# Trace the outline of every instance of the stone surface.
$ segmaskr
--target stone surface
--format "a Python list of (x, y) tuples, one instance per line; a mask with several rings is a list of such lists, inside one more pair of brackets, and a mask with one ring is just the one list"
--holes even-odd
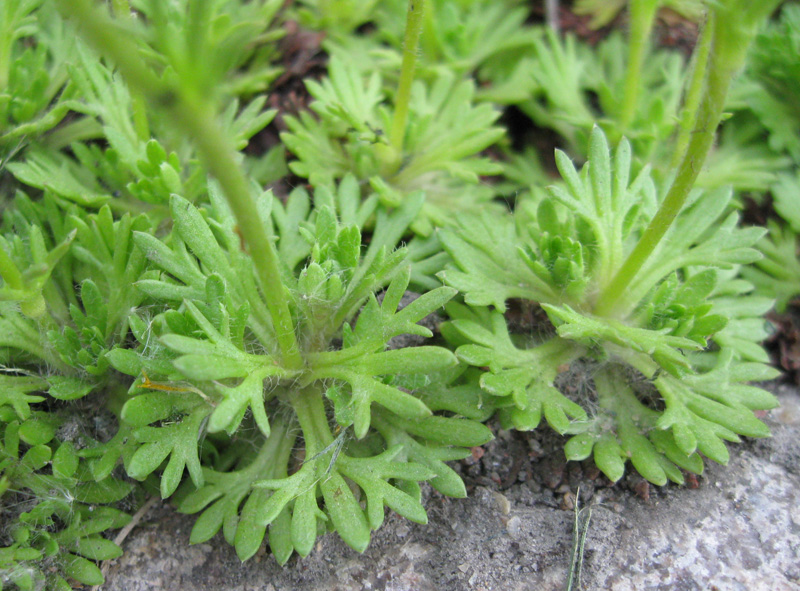
[[(124, 543), (125, 555), (109, 565), (107, 591), (183, 590), (202, 591), (455, 591), (460, 590), (563, 591), (572, 544), (573, 511), (561, 508), (573, 497), (565, 484), (553, 491), (535, 481), (522, 481), (504, 490), (477, 485), (468, 499), (455, 500), (429, 494), (426, 504), (431, 522), (424, 527), (390, 514), (365, 553), (359, 556), (332, 534), (320, 539), (314, 552), (304, 560), (293, 558), (282, 568), (264, 551), (243, 565), (219, 535), (206, 544), (187, 545), (193, 517), (177, 515), (165, 506), (155, 508)], [(782, 406), (767, 415), (774, 437), (732, 446), (729, 467), (711, 465), (696, 488), (631, 486), (595, 487), (590, 500), (593, 510), (586, 543), (583, 589), (700, 591), (800, 591), (800, 394), (796, 389), (777, 387)], [(499, 453), (497, 445), (485, 453)], [(546, 454), (535, 461), (548, 462)]]

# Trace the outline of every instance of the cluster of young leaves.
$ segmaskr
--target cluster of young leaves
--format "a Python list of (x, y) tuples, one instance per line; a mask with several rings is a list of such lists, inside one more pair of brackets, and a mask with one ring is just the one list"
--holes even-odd
[[(506, 0), (498, 1), (431, 0), (426, 5), (420, 41), (421, 49), (418, 59), (419, 75), (426, 80), (445, 70), (461, 75), (476, 73), (487, 63), (507, 61), (515, 56), (516, 51), (531, 44), (528, 28), (524, 24), (530, 15), (521, 0)], [(401, 61), (408, 3), (403, 0), (369, 1), (356, 3), (349, 0), (303, 0), (301, 8), (296, 11), (299, 21), (308, 27), (325, 31), (327, 36), (322, 45), (328, 53), (349, 62), (355, 61), (368, 71), (378, 70), (393, 83), (396, 79)], [(366, 31), (357, 35), (352, 34), (358, 26)]]
[[(480, 95), (483, 99), (517, 107), (539, 127), (552, 129), (563, 139), (566, 150), (576, 158), (583, 160), (587, 158), (591, 133), (595, 125), (600, 125), (613, 142), (624, 136), (633, 144), (637, 170), (648, 163), (658, 177), (668, 170), (671, 140), (679, 127), (683, 94), (685, 90), (687, 65), (681, 53), (664, 49), (651, 50), (636, 81), (641, 89), (630, 121), (625, 121), (623, 96), (629, 83), (626, 77), (629, 46), (623, 34), (614, 31), (595, 46), (591, 46), (570, 33), (560, 36), (550, 28), (530, 28), (532, 43), (514, 62), (486, 67), (483, 73), (491, 83)], [(713, 174), (713, 169), (702, 172), (704, 176)]]
[[(305, 112), (287, 120), (290, 131), (281, 137), (298, 160), (289, 164), (293, 172), (308, 179), (315, 186), (349, 172), (370, 183), (387, 205), (394, 206), (413, 190), (424, 190), (428, 197), (421, 218), (414, 223), (417, 234), (428, 235), (434, 226), (446, 225), (450, 211), (467, 211), (487, 207), (498, 194), (497, 189), (480, 182), (481, 177), (497, 175), (502, 169), (498, 163), (477, 155), (500, 140), (504, 132), (494, 124), (500, 113), (489, 104), (479, 104), (473, 77), (484, 78), (479, 72), (493, 64), (497, 67), (515, 59), (518, 52), (533, 45), (530, 29), (523, 24), (529, 13), (519, 0), (467, 2), (456, 0), (433, 0), (425, 4), (416, 73), (409, 106), (409, 120), (402, 142), (393, 142), (389, 132), (395, 111), (406, 107), (397, 103), (396, 88), (402, 57), (407, 1), (394, 0), (380, 3), (360, 3), (357, 12), (346, 2), (306, 2), (300, 18), (314, 27), (341, 17), (350, 22), (326, 29), (331, 35), (323, 45), (332, 57), (327, 80), (306, 84), (316, 100), (311, 106), (317, 117)], [(374, 25), (363, 35), (349, 34), (356, 23)]]
[[(649, 50), (635, 81), (639, 88), (632, 115), (626, 119), (624, 97), (630, 84), (628, 68), (630, 45), (623, 34), (614, 31), (593, 47), (571, 34), (560, 36), (551, 29), (528, 27), (529, 45), (519, 47), (513, 60), (487, 62), (480, 74), (490, 83), (478, 95), (482, 99), (517, 107), (539, 127), (552, 129), (562, 138), (569, 153), (583, 161), (588, 155), (589, 137), (594, 126), (599, 124), (613, 142), (626, 136), (633, 145), (637, 170), (646, 164), (650, 165), (656, 178), (663, 179), (670, 169), (675, 135), (687, 124), (682, 102), (688, 93), (686, 71), (694, 66), (680, 52), (662, 48)], [(782, 154), (775, 154), (761, 142), (764, 128), (759, 124), (751, 125), (750, 109), (756, 109), (778, 126), (786, 119), (769, 104), (776, 102), (751, 75), (738, 82), (729, 107), (736, 112), (747, 111), (749, 115), (737, 115), (737, 124), (726, 125), (716, 148), (698, 178), (697, 185), (709, 189), (731, 186), (737, 191), (765, 191), (790, 161)], [(626, 3), (585, 3), (582, 8), (597, 16), (615, 14)], [(687, 2), (687, 18), (695, 18), (702, 3)], [(537, 162), (531, 160), (527, 176), (538, 179)], [(779, 133), (791, 144), (792, 132), (784, 125)], [(514, 174), (520, 167), (514, 162), (505, 173)], [(765, 54), (771, 45), (762, 39)], [(777, 134), (770, 142), (781, 142)]]
[(766, 25), (755, 41), (747, 72), (747, 78), (757, 81), (762, 91), (755, 93), (748, 102), (749, 107), (769, 133), (767, 143), (774, 152), (787, 152), (796, 164), (800, 162), (800, 109), (796, 100), (800, 95), (800, 65), (792, 58), (800, 49), (800, 6), (787, 2), (782, 8), (779, 19)]
[(81, 456), (84, 446), (95, 442), (88, 430), (78, 438), (70, 435), (67, 425), (75, 419), (64, 404), (83, 398), (106, 382), (109, 372), (104, 352), (122, 343), (127, 335), (127, 313), (142, 298), (128, 287), (141, 273), (143, 258), (132, 251), (131, 227), (150, 227), (142, 217), (132, 221), (129, 214), (114, 223), (107, 207), (92, 215), (80, 214), (76, 205), (62, 209), (50, 195), (36, 203), (20, 192), (9, 210), (5, 211), (0, 239), (1, 277), (0, 325), (2, 329), (2, 374), (0, 381), (0, 513), (3, 523), (0, 540), (0, 585), (10, 583), (21, 589), (70, 589), (67, 578), (91, 585), (101, 584), (104, 578), (94, 562), (120, 556), (121, 548), (101, 535), (107, 530), (123, 527), (131, 518), (116, 505), (130, 494), (133, 486), (108, 473), (98, 479)]
[(800, 295), (800, 175), (783, 174), (770, 190), (775, 209), (782, 219), (782, 223), (771, 219), (768, 224), (769, 234), (759, 242), (759, 248), (765, 257), (752, 268), (746, 269), (746, 277), (756, 285), (760, 293), (775, 299), (775, 307), (778, 312), (784, 312), (788, 304)]
[[(628, 458), (643, 476), (655, 484), (684, 481), (680, 468), (699, 474), (703, 466), (700, 454), (723, 464), (729, 457), (723, 441), (737, 441), (739, 435), (764, 436), (769, 432), (751, 411), (774, 406), (774, 398), (765, 391), (743, 383), (775, 376), (759, 343), (766, 336), (759, 320), (772, 301), (749, 294), (753, 286), (735, 277), (738, 267), (761, 258), (754, 246), (764, 231), (758, 228), (737, 228), (738, 215), (728, 212), (731, 191), (698, 192), (623, 295), (618, 293), (612, 311), (596, 312), (596, 299), (633, 247), (633, 241), (654, 215), (660, 196), (647, 168), (631, 179), (631, 145), (624, 139), (612, 155), (603, 132), (595, 127), (590, 140), (589, 160), (579, 173), (563, 151), (555, 157), (565, 185), (552, 186), (549, 199), (523, 204), (503, 220), (487, 216), (461, 216), (454, 228), (443, 230), (441, 241), (455, 263), (439, 276), (462, 293), (467, 305), (449, 305), (450, 320), (443, 332), (457, 348), (459, 359), (477, 368), (488, 368), (479, 381), (485, 392), (493, 396), (505, 424), (521, 429), (534, 429), (543, 416), (557, 432), (574, 435), (565, 446), (568, 459), (581, 460), (592, 454), (599, 468), (613, 481), (621, 477)], [(543, 309), (553, 327), (542, 336), (511, 335), (502, 313), (509, 299), (527, 300)], [(571, 396), (558, 388), (558, 374), (570, 371), (584, 383)]]

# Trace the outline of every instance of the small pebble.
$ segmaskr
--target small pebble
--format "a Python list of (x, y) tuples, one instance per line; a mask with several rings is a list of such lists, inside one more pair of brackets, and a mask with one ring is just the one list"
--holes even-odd
[(634, 490), (639, 497), (644, 501), (648, 501), (650, 497), (650, 487), (649, 483), (645, 480), (639, 480), (634, 486)]
[(516, 537), (519, 533), (521, 528), (522, 523), (520, 517), (516, 516), (512, 516), (508, 521), (506, 525), (507, 531), (512, 537)]
[(575, 495), (571, 492), (566, 492), (563, 497), (560, 507), (561, 510), (575, 510)]
[(543, 453), (543, 449), (539, 441), (535, 439), (529, 439), (527, 440), (530, 450), (529, 457), (534, 458), (540, 457)]
[(495, 491), (492, 492), (496, 503), (502, 514), (507, 515), (510, 513), (510, 509), (511, 507), (510, 502), (507, 497), (500, 493)]
[(773, 411), (774, 416), (777, 421), (785, 425), (796, 425), (800, 424), (800, 402), (794, 397), (783, 397), (781, 400), (781, 406), (777, 409)]

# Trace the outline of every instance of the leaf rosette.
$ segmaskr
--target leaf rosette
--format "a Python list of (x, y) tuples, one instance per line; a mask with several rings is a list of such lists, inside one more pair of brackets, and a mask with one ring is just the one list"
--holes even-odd
[[(126, 452), (105, 450), (123, 457), (128, 474), (142, 480), (160, 468), (162, 497), (173, 494), (187, 469), (192, 481), (179, 490), (179, 508), (190, 513), (203, 511), (192, 534), (193, 542), (206, 540), (221, 528), (244, 560), (256, 552), (269, 527), (269, 542), (278, 560), (285, 563), (293, 551), (306, 555), (325, 523), (361, 552), (382, 520), (385, 505), (414, 521), (425, 521), (418, 481), (427, 480), (447, 494), (464, 496), (463, 483), (443, 461), (466, 456), (465, 446), (481, 445), (492, 436), (473, 411), (462, 416), (447, 395), (449, 385), (431, 378), (456, 366), (454, 353), (436, 346), (389, 349), (389, 340), (404, 334), (431, 337), (431, 331), (417, 323), (449, 302), (456, 291), (448, 287), (436, 288), (400, 307), (411, 277), (405, 249), (394, 248), (422, 206), (422, 196), (413, 194), (395, 212), (375, 211), (375, 201), (362, 202), (357, 181), (347, 176), (337, 189), (317, 189), (312, 210), (308, 193), (297, 189), (283, 205), (264, 194), (259, 205), (264, 225), (274, 231), (283, 274), (281, 285), (261, 285), (238, 235), (232, 215), (212, 184), (210, 208), (202, 210), (175, 195), (170, 202), (174, 228), (165, 240), (138, 232), (133, 239), (161, 274), (138, 281), (137, 287), (150, 298), (167, 302), (170, 308), (146, 323), (138, 317), (130, 323), (139, 343), (137, 350), (114, 350), (106, 356), (115, 368), (136, 378), (120, 416), (135, 445)], [(288, 367), (276, 346), (276, 329), (261, 293), (266, 289), (283, 289), (289, 300), (303, 366)], [(206, 458), (226, 458), (226, 448), (243, 435), (257, 451), (235, 461), (208, 462)], [(361, 225), (370, 217), (375, 219), (368, 248), (361, 247)], [(438, 404), (426, 405), (424, 391), (433, 383)], [(435, 409), (448, 409), (448, 416), (432, 414)]]
[[(485, 393), (495, 396), (503, 423), (523, 429), (535, 428), (543, 416), (557, 432), (574, 435), (566, 445), (567, 458), (580, 461), (593, 453), (596, 464), (612, 481), (621, 478), (627, 459), (650, 482), (684, 481), (680, 469), (700, 473), (704, 456), (724, 464), (729, 457), (723, 441), (738, 441), (738, 436), (768, 436), (768, 430), (752, 413), (776, 405), (773, 396), (745, 382), (775, 377), (758, 342), (765, 336), (759, 319), (770, 303), (749, 293), (753, 287), (737, 277), (740, 266), (761, 258), (754, 245), (764, 233), (760, 228), (737, 228), (738, 215), (727, 210), (732, 195), (725, 191), (697, 192), (623, 294), (617, 294), (610, 311), (595, 312), (597, 297), (613, 277), (654, 213), (659, 199), (657, 188), (646, 168), (631, 180), (631, 148), (624, 139), (612, 154), (599, 127), (592, 132), (589, 160), (579, 173), (565, 154), (557, 152), (556, 159), (564, 183), (550, 188), (551, 198), (523, 205), (499, 224), (477, 216), (460, 218), (453, 229), (443, 230), (441, 240), (455, 263), (439, 276), (463, 293), (469, 308), (454, 304), (447, 306), (452, 319), (442, 331), (457, 348), (458, 359), (485, 370), (479, 381)], [(545, 337), (511, 334), (502, 313), (509, 299), (529, 300), (545, 312), (549, 322), (541, 330)], [(566, 378), (580, 381), (580, 387), (566, 388)]]

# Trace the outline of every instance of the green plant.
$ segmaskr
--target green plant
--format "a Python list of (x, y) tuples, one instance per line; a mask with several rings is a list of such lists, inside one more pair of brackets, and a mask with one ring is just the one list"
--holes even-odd
[[(464, 294), (468, 307), (453, 304), (447, 309), (453, 319), (444, 330), (464, 362), (490, 370), (481, 377), (482, 388), (495, 397), (505, 424), (521, 429), (534, 429), (543, 416), (556, 431), (574, 435), (566, 446), (567, 458), (582, 459), (594, 452), (595, 463), (614, 481), (621, 477), (627, 457), (641, 474), (658, 485), (669, 479), (684, 481), (679, 469), (702, 471), (700, 453), (724, 464), (729, 456), (720, 439), (737, 440), (737, 435), (764, 436), (768, 430), (752, 416), (752, 409), (773, 406), (771, 395), (739, 382), (775, 376), (757, 342), (767, 335), (746, 330), (771, 303), (746, 294), (753, 287), (720, 270), (755, 261), (760, 257), (753, 247), (763, 230), (736, 228), (736, 215), (725, 213), (730, 193), (714, 192), (700, 196), (675, 220), (665, 239), (623, 292), (615, 291), (613, 312), (599, 311), (599, 298), (635, 244), (631, 241), (653, 217), (657, 205), (656, 188), (646, 171), (630, 180), (630, 146), (624, 141), (612, 156), (601, 131), (595, 130), (589, 161), (579, 175), (563, 153), (557, 158), (568, 189), (552, 188), (552, 199), (522, 208), (506, 219), (462, 218), (456, 229), (443, 232), (442, 242), (456, 264), (440, 276)], [(511, 335), (501, 312), (510, 298), (528, 300), (544, 308), (553, 327), (553, 334), (521, 338)], [(581, 384), (571, 397), (559, 391), (560, 373)], [(735, 318), (731, 308), (733, 296), (739, 299)]]
[[(122, 349), (108, 355), (117, 370), (138, 378), (132, 388), (139, 394), (124, 405), (120, 415), (141, 444), (126, 464), (129, 474), (142, 479), (170, 457), (160, 483), (164, 498), (175, 492), (186, 466), (196, 488), (178, 504), (186, 512), (204, 511), (191, 535), (194, 542), (209, 539), (225, 522), (225, 535), (243, 559), (255, 553), (270, 523), (270, 543), (279, 561), (286, 561), (294, 549), (304, 556), (312, 549), (319, 519), (329, 522), (350, 545), (363, 551), (371, 530), (381, 525), (384, 503), (414, 521), (425, 521), (415, 481), (427, 479), (447, 493), (463, 496), (463, 485), (440, 459), (460, 456), (462, 452), (437, 443), (447, 432), (462, 434), (447, 443), (472, 446), (486, 441), (490, 434), (481, 424), (461, 419), (429, 416), (432, 412), (422, 401), (397, 388), (410, 378), (427, 376), (455, 364), (451, 353), (437, 347), (385, 350), (389, 341), (402, 333), (431, 334), (415, 324), (453, 296), (446, 287), (432, 291), (401, 310), (396, 309), (409, 280), (404, 251), (391, 252), (392, 236), (399, 237), (420, 206), (418, 198), (391, 216), (378, 216), (373, 243), (361, 256), (358, 184), (347, 178), (336, 194), (318, 189), (311, 221), (295, 215), (309, 211), (308, 194), (295, 192), (284, 210), (274, 203), (277, 246), (291, 308), (301, 365), (292, 367), (276, 346), (275, 323), (260, 294), (251, 259), (242, 252), (234, 221), (219, 195), (213, 200), (214, 212), (206, 219), (186, 201), (173, 198), (172, 209), (175, 226), (171, 248), (147, 234), (137, 234), (137, 244), (164, 273), (160, 279), (139, 282), (139, 288), (152, 297), (175, 302), (174, 307), (140, 327), (138, 352)], [(209, 433), (235, 434), (249, 409), (259, 431), (248, 436), (251, 452), (235, 457), (220, 452), (220, 460), (201, 472), (196, 441), (204, 421)], [(365, 515), (343, 478), (356, 482), (369, 504)], [(338, 224), (334, 211), (355, 213), (348, 226)], [(365, 440), (375, 415), (379, 434)], [(372, 294), (390, 284), (380, 305)], [(299, 223), (309, 242), (300, 241), (293, 228)], [(297, 458), (295, 440), (302, 441), (305, 459)], [(191, 386), (156, 385), (154, 379)], [(324, 514), (318, 506), (319, 493), (325, 498)]]
[[(464, 362), (489, 369), (481, 378), (482, 387), (497, 398), (505, 424), (524, 429), (536, 428), (543, 415), (558, 432), (575, 434), (565, 446), (568, 459), (583, 459), (594, 453), (595, 462), (613, 481), (621, 478), (627, 458), (650, 482), (684, 481), (679, 468), (695, 472), (703, 470), (700, 454), (725, 464), (729, 456), (721, 440), (737, 441), (737, 435), (764, 436), (769, 432), (753, 415), (751, 410), (775, 405), (771, 395), (739, 382), (775, 376), (757, 342), (766, 335), (745, 331), (770, 303), (743, 295), (753, 288), (723, 271), (761, 258), (753, 246), (763, 232), (760, 228), (736, 229), (736, 215), (725, 211), (731, 192), (696, 194), (686, 204), (721, 117), (728, 85), (744, 59), (744, 47), (756, 32), (751, 22), (740, 20), (751, 16), (731, 5), (717, 8), (710, 23), (713, 33), (705, 38), (712, 52), (707, 73), (695, 68), (695, 75), (704, 77), (705, 94), (699, 105), (693, 133), (674, 179), (661, 197), (646, 168), (631, 181), (631, 148), (624, 139), (612, 156), (604, 134), (596, 127), (591, 135), (588, 161), (579, 174), (564, 152), (555, 158), (566, 186), (551, 188), (551, 198), (521, 208), (503, 221), (486, 216), (462, 217), (457, 228), (442, 232), (442, 242), (456, 264), (439, 276), (463, 293), (468, 307), (452, 304), (447, 334)], [(553, 326), (553, 334), (530, 341), (514, 341), (501, 314), (510, 298), (520, 298), (542, 306)], [(559, 372), (588, 370), (584, 388), (571, 399), (555, 387)], [(730, 298), (735, 294), (742, 303), (732, 310)], [(723, 396), (717, 389), (722, 382), (728, 390)], [(497, 311), (476, 307), (492, 305)]]
[[(172, 109), (221, 183), (208, 186), (208, 205), (201, 210), (175, 194), (169, 200), (170, 232), (159, 240), (146, 216), (114, 218), (108, 204), (94, 214), (79, 210), (96, 202), (69, 203), (48, 196), (39, 204), (20, 196), (19, 215), (6, 218), (14, 233), (29, 232), (29, 241), (3, 241), (5, 296), (21, 302), (20, 312), (4, 309), (5, 343), (21, 367), (36, 367), (36, 358), (66, 375), (19, 385), (8, 404), (21, 411), (45, 399), (27, 393), (49, 387), (48, 396), (59, 400), (98, 395), (116, 416), (118, 430), (106, 442), (90, 442), (79, 452), (86, 467), (81, 477), (104, 484), (121, 458), (128, 476), (143, 481), (158, 470), (162, 497), (173, 495), (187, 470), (191, 481), (178, 495), (181, 511), (202, 512), (191, 539), (206, 540), (221, 528), (243, 559), (256, 552), (270, 526), (269, 545), (282, 563), (295, 551), (305, 556), (326, 524), (357, 550), (363, 550), (388, 506), (414, 521), (426, 521), (418, 481), (428, 480), (443, 493), (462, 497), (466, 492), (457, 474), (443, 463), (469, 454), (463, 447), (486, 443), (492, 433), (478, 421), (458, 417), (463, 414), (487, 418), (447, 391), (463, 389), (457, 373), (428, 378), (456, 366), (454, 354), (441, 347), (391, 348), (388, 342), (403, 334), (430, 336), (431, 331), (416, 324), (451, 298), (454, 290), (440, 286), (399, 309), (410, 275), (405, 249), (394, 248), (422, 208), (422, 194), (410, 194), (395, 212), (375, 211), (376, 200), (363, 201), (356, 179), (347, 175), (337, 187), (319, 187), (313, 198), (299, 189), (282, 205), (267, 194), (254, 194), (235, 161), (235, 151), (214, 121), (213, 113), (195, 99), (193, 86), (182, 83), (179, 54), (172, 57), (178, 78), (159, 82), (122, 37), (107, 36), (117, 25), (86, 3), (65, 8), (80, 14), (89, 38), (108, 50), (135, 84), (138, 76), (153, 83), (132, 89), (144, 99), (163, 100), (164, 93), (175, 93)], [(109, 386), (111, 368), (135, 378), (127, 394)], [(69, 224), (50, 226), (48, 240), (34, 237), (46, 226), (44, 212)], [(369, 219), (372, 229), (370, 247), (361, 249), (362, 229)], [(39, 332), (46, 328), (53, 348), (41, 347)], [(94, 584), (99, 580), (95, 569), (81, 579)], [(71, 290), (76, 280), (81, 283), (80, 300)], [(13, 560), (27, 559), (12, 544)], [(36, 492), (34, 484), (23, 480), (18, 486)], [(30, 260), (34, 276), (20, 272)], [(456, 415), (432, 415), (433, 410), (445, 410)], [(18, 586), (28, 580), (11, 575)], [(58, 535), (72, 536), (69, 525)], [(65, 575), (76, 576), (67, 563)]]
[[(777, 210), (793, 225), (797, 189), (794, 177), (773, 178), (794, 155), (788, 134), (765, 147), (759, 140), (765, 112), (744, 100), (772, 85), (752, 67), (736, 98), (737, 111), (703, 173), (733, 76), (742, 68), (746, 47), (775, 1), (752, 6), (741, 0), (714, 3), (687, 81), (680, 58), (665, 52), (646, 53), (656, 2), (638, 2), (628, 41), (613, 34), (596, 50), (526, 25), (524, 3), (432, 0), (407, 3), (303, 2), (286, 12), (279, 1), (189, 0), (7, 1), (0, 50), (0, 168), (3, 205), (0, 243), (0, 583), (25, 590), (103, 582), (97, 562), (120, 555), (107, 531), (124, 526), (145, 496), (159, 495), (196, 518), (190, 541), (204, 542), (220, 531), (242, 559), (250, 558), (266, 539), (277, 561), (307, 555), (327, 529), (361, 552), (389, 509), (423, 524), (422, 482), (453, 498), (465, 496), (467, 487), (449, 464), (493, 436), (483, 423), (496, 413), (503, 425), (529, 430), (544, 419), (570, 438), (565, 448), (570, 460), (590, 457), (612, 480), (621, 477), (627, 459), (650, 482), (683, 481), (681, 469), (700, 473), (704, 459), (727, 461), (725, 442), (768, 433), (752, 412), (775, 404), (770, 394), (746, 382), (773, 377), (759, 342), (771, 299), (753, 291), (775, 289), (781, 306), (791, 296), (796, 228), (771, 224), (772, 244), (760, 228), (739, 227), (732, 190), (720, 184), (773, 192)], [(262, 93), (279, 75), (277, 48), (282, 19), (292, 17), (330, 32), (327, 78), (306, 81), (312, 111), (279, 118)], [(504, 141), (500, 107), (509, 103), (559, 132), (569, 153), (557, 152), (560, 180), (546, 192), (547, 174), (533, 148)], [(546, 312), (537, 334), (515, 334), (504, 313), (511, 299)], [(264, 186), (285, 176), (284, 150), (292, 153), (288, 167), (310, 184), (276, 196)], [(281, 123), (288, 128), (270, 148), (248, 144), (254, 135), (274, 139)], [(577, 532), (573, 568), (578, 575), (583, 536)], [(517, 196), (510, 212), (496, 196)], [(444, 308), (451, 318), (437, 330)]]

